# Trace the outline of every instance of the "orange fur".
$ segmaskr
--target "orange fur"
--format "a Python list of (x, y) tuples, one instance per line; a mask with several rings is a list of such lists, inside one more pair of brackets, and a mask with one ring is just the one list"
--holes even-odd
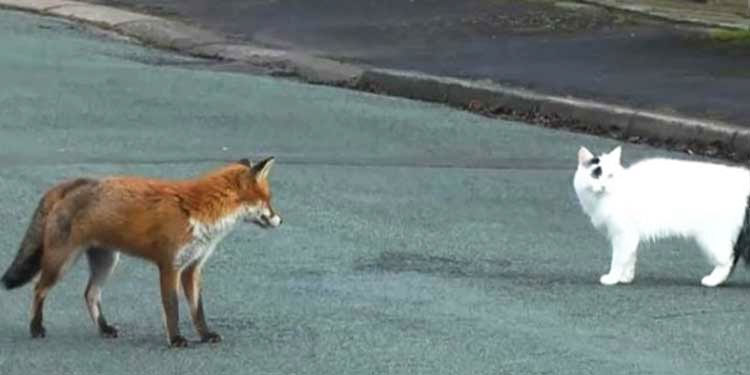
[(117, 337), (117, 330), (105, 322), (99, 301), (102, 283), (116, 266), (119, 252), (149, 260), (158, 265), (168, 337), (171, 345), (183, 346), (188, 342), (178, 333), (177, 291), (181, 283), (186, 292), (194, 323), (203, 341), (217, 342), (221, 337), (208, 329), (204, 319), (200, 291), (201, 267), (216, 245), (238, 220), (244, 218), (266, 228), (280, 226), (281, 218), (272, 210), (270, 187), (267, 177), (274, 160), (269, 158), (252, 167), (246, 160), (219, 168), (194, 179), (182, 180), (167, 180), (139, 177), (110, 177), (99, 180), (78, 179), (61, 183), (49, 190), (40, 202), (15, 260), (2, 279), (7, 288), (14, 288), (27, 282), (37, 273), (41, 273), (34, 295), (31, 329), (32, 337), (43, 337), (45, 332), (42, 322), (43, 302), (48, 292), (74, 260), (83, 252), (87, 254), (92, 274), (85, 292), (86, 302), (92, 318), (106, 337)]
[(269, 201), (268, 181), (253, 184), (248, 167), (236, 164), (217, 170), (195, 179), (180, 181), (172, 181), (134, 177), (112, 177), (101, 180), (99, 184), (99, 198), (101, 202), (86, 215), (79, 218), (72, 235), (83, 245), (87, 242), (92, 245), (119, 249), (132, 255), (148, 259), (161, 266), (167, 266), (172, 263), (177, 252), (192, 239), (189, 220), (194, 219), (207, 224), (211, 224), (237, 210), (240, 205)]

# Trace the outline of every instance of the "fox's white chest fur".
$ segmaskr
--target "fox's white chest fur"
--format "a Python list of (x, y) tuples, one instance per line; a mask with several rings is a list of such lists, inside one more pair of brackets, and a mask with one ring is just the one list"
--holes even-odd
[(192, 240), (180, 250), (175, 258), (174, 263), (175, 268), (181, 269), (196, 262), (204, 262), (213, 252), (216, 247), (231, 231), (244, 214), (239, 210), (212, 223), (207, 223), (191, 218), (189, 222), (191, 226)]
[(579, 153), (579, 166), (574, 179), (574, 186), (583, 210), (590, 218), (593, 225), (605, 232), (612, 242), (613, 252), (611, 271), (602, 277), (601, 282), (608, 285), (623, 282), (631, 282), (634, 276), (637, 246), (639, 242), (674, 236), (694, 239), (715, 267), (714, 271), (702, 281), (705, 286), (717, 286), (729, 276), (737, 259), (745, 250), (736, 248), (743, 230), (750, 192), (750, 171), (744, 168), (709, 163), (666, 159), (650, 159), (641, 161), (627, 168), (620, 166), (619, 147), (611, 153), (596, 157), (583, 148)]

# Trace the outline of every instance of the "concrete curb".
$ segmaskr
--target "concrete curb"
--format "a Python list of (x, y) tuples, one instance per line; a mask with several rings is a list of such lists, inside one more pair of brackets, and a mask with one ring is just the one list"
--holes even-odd
[(323, 83), (339, 85), (346, 85), (356, 80), (363, 70), (357, 66), (341, 63), (333, 60), (285, 51), (235, 43), (216, 33), (186, 24), (148, 15), (122, 10), (117, 8), (69, 0), (0, 0), (0, 7), (34, 12), (44, 15), (61, 17), (102, 27), (138, 40), (144, 44), (177, 51), (195, 56), (247, 63), (264, 69), (275, 75), (295, 76), (312, 83)]
[[(524, 89), (515, 88), (489, 82), (460, 80), (409, 72), (379, 69), (364, 71), (358, 83), (361, 89), (409, 98), (443, 103), (484, 113), (506, 113), (511, 112), (531, 113), (557, 119), (562, 126), (575, 129), (584, 127), (598, 134), (613, 135), (622, 139), (643, 138), (672, 144), (717, 145), (730, 149), (742, 159), (750, 155), (750, 129), (726, 123), (665, 114), (570, 97), (548, 95)], [(586, 126), (577, 126), (582, 123)]]
[(744, 20), (740, 18), (724, 20), (711, 20), (703, 18), (694, 17), (689, 14), (668, 11), (652, 7), (633, 4), (622, 3), (616, 0), (576, 0), (584, 3), (622, 11), (644, 15), (668, 21), (681, 23), (692, 24), (709, 27), (724, 28), (750, 31), (750, 20)]
[(493, 83), (440, 77), (411, 72), (368, 68), (299, 53), (232, 42), (220, 35), (197, 27), (148, 15), (140, 14), (109, 7), (68, 0), (0, 0), (0, 6), (67, 18), (100, 26), (139, 40), (145, 44), (177, 51), (195, 56), (238, 62), (265, 69), (273, 74), (298, 77), (305, 81), (451, 105), (487, 114), (522, 114), (515, 117), (543, 116), (556, 119), (553, 127), (581, 130), (627, 139), (645, 139), (668, 144), (678, 143), (702, 147), (709, 146), (725, 148), (733, 159), (750, 157), (750, 129), (730, 124), (641, 110), (571, 97), (555, 96)]

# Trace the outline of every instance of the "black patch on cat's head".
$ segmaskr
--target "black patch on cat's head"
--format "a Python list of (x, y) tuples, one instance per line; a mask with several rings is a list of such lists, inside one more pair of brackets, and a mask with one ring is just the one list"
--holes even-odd
[(602, 174), (602, 170), (601, 166), (597, 166), (593, 171), (592, 173), (592, 177), (595, 178), (599, 178)]
[(600, 160), (598, 157), (594, 157), (586, 163), (588, 167), (589, 166), (595, 165), (599, 164)]

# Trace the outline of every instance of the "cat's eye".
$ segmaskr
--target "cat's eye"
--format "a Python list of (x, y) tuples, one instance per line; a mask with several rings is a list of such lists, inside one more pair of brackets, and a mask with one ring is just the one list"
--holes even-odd
[(596, 167), (592, 172), (592, 177), (594, 178), (598, 178), (601, 176), (603, 172), (601, 167)]

